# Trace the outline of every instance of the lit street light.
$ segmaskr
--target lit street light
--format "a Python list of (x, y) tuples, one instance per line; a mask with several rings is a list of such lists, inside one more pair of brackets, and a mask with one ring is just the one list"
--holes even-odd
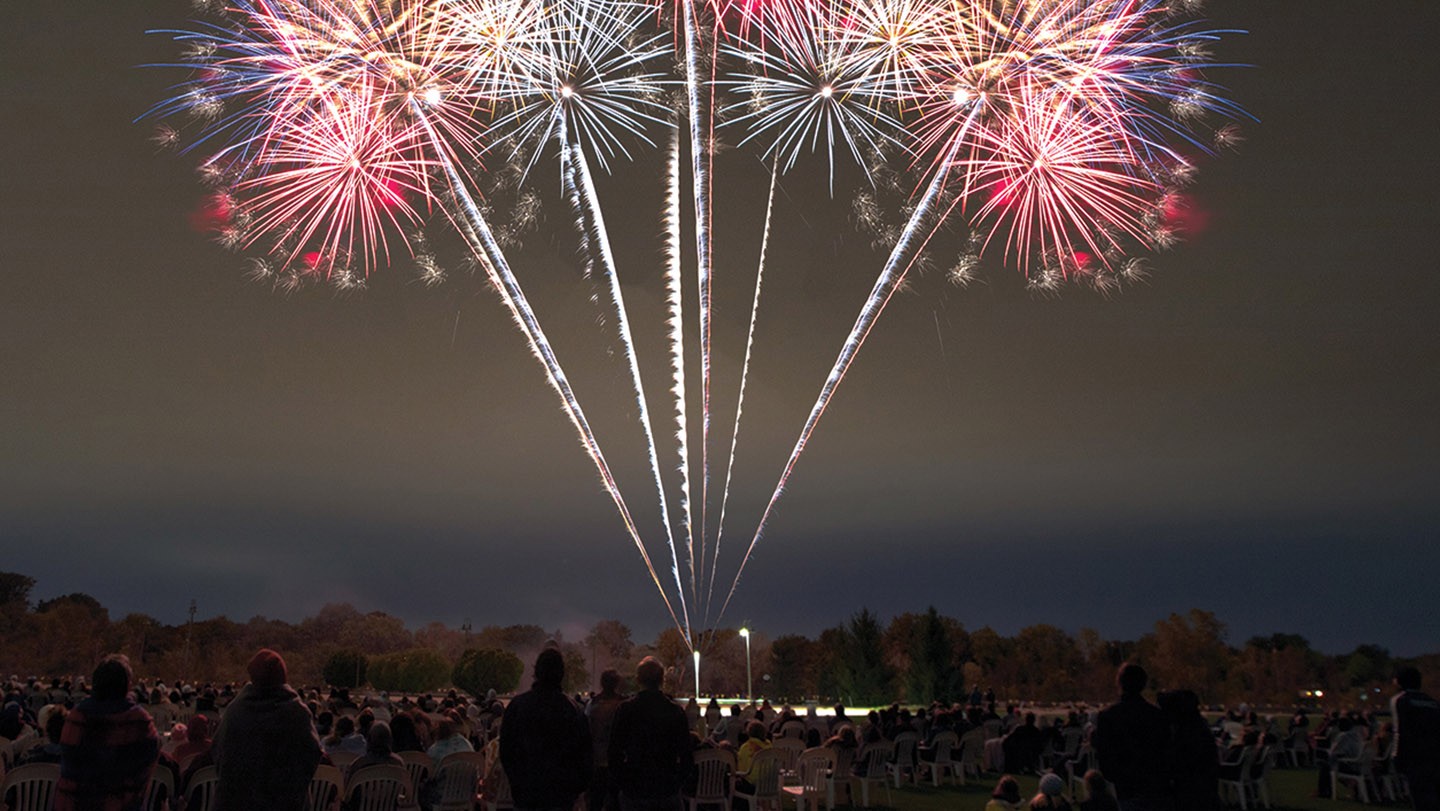
[(739, 635), (745, 640), (746, 652), (747, 680), (747, 699), (749, 703), (753, 705), (753, 685), (751, 671), (751, 653), (750, 632), (747, 627), (742, 627), (739, 631)]
[(700, 696), (700, 662), (701, 656), (700, 651), (696, 650), (693, 653), (695, 677), (695, 698), (698, 706)]

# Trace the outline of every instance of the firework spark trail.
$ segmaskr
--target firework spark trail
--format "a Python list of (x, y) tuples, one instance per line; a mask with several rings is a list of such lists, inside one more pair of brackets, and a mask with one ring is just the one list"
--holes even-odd
[[(460, 174), (443, 149), (437, 149), (439, 159), (453, 190), (465, 211), (468, 224), (479, 239), (487, 274), (525, 336), (534, 355), (541, 361), (551, 385), (559, 395), (567, 415), (575, 427), (647, 569), (677, 629), (682, 625), (661, 582), (621, 493), (579, 403), (558, 361), (486, 220), (471, 196)], [(417, 120), (433, 140), (439, 143), (439, 137), (417, 100), (411, 98), (410, 107)]]
[(705, 624), (709, 625), (709, 611), (713, 603), (715, 574), (718, 569), (720, 549), (733, 470), (735, 462), (746, 387), (761, 297), (762, 284), (779, 173), (779, 154), (773, 160), (769, 193), (758, 262), (755, 289), (740, 382), (736, 413), (728, 462), (724, 483), (722, 499), (714, 544), (714, 556), (705, 604), (706, 608)]
[[(682, 269), (681, 265), (680, 156), (680, 136), (678, 131), (673, 135), (667, 166), (666, 212), (666, 287), (669, 310), (668, 324), (673, 377), (672, 392), (674, 396), (683, 518), (688, 548), (693, 550), (694, 526), (690, 465), (688, 417), (685, 368)], [(691, 638), (687, 635), (687, 645)]]
[(595, 191), (588, 161), (580, 144), (573, 141), (567, 148), (576, 173), (578, 198), (589, 221), (589, 226), (598, 237), (596, 241), (602, 270), (608, 281), (611, 295), (617, 314), (618, 325), (636, 397), (640, 422), (644, 431), (652, 474), (657, 491), (668, 545), (672, 558), (672, 573), (675, 579), (687, 636), (691, 627), (688, 607), (681, 582), (675, 540), (656, 445), (648, 403), (643, 384), (627, 310), (619, 281), (609, 237)]
[(984, 105), (982, 100), (971, 100), (972, 108), (962, 128), (953, 139), (944, 157), (939, 161), (935, 173), (895, 245), (842, 348), (811, 411), (758, 524), (754, 535), (738, 568), (730, 590), (716, 619), (717, 625), (738, 588), (740, 579), (798, 460), (831, 399), (873, 326), (910, 266), (901, 267), (901, 261), (911, 254), (910, 247), (920, 229), (920, 224), (929, 217), (970, 128)]
[[(710, 148), (701, 135), (701, 86), (699, 61), (700, 41), (695, 0), (683, 0), (680, 8), (684, 29), (686, 82), (690, 138), (699, 298), (701, 390), (701, 487), (700, 558), (704, 556), (709, 473), (708, 442), (710, 417), (711, 347), (711, 259), (709, 177)], [(698, 598), (697, 557), (693, 542), (689, 548), (692, 596)]]

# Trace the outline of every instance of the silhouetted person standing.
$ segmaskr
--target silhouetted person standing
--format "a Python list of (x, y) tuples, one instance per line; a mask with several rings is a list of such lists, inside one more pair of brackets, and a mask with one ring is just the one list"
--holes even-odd
[(1395, 766), (1407, 778), (1414, 807), (1419, 811), (1440, 811), (1440, 702), (1420, 691), (1421, 677), (1418, 669), (1408, 666), (1398, 670), (1394, 680), (1400, 691), (1392, 697), (1391, 708), (1396, 727)]
[(637, 666), (636, 679), (640, 692), (620, 706), (616, 714), (609, 750), (610, 769), (620, 791), (622, 811), (678, 811), (682, 804), (681, 789), (693, 766), (692, 742), (685, 713), (663, 691), (664, 667), (652, 657), (646, 657)]
[(159, 740), (151, 716), (133, 700), (130, 691), (133, 674), (127, 657), (118, 654), (105, 657), (93, 671), (93, 693), (67, 714), (61, 733), (60, 776), (53, 805), (54, 811), (137, 811), (141, 808), (144, 792), (159, 755)]
[(1167, 721), (1169, 741), (1167, 749), (1167, 768), (1171, 782), (1175, 804), (1175, 811), (1210, 811), (1218, 806), (1218, 780), (1219, 770), (1218, 751), (1211, 730), (1200, 712), (1198, 695), (1190, 690), (1160, 692), (1157, 702)]
[(1099, 713), (1092, 739), (1092, 745), (1099, 769), (1113, 785), (1122, 811), (1165, 811), (1171, 807), (1169, 782), (1166, 767), (1166, 754), (1169, 734), (1166, 718), (1159, 708), (1145, 700), (1142, 694), (1149, 676), (1138, 664), (1126, 663), (1116, 674), (1121, 699)]
[(563, 657), (555, 648), (547, 648), (538, 655), (534, 667), (535, 680), (531, 690), (518, 696), (506, 708), (501, 722), (499, 756), (511, 786), (516, 811), (571, 811), (577, 797), (588, 788), (593, 758), (588, 722), (579, 707), (562, 690), (565, 669)]
[(619, 692), (621, 677), (617, 671), (610, 669), (601, 674), (601, 691), (592, 697), (585, 710), (590, 728), (594, 767), (587, 799), (588, 811), (615, 811), (618, 807), (618, 793), (609, 769), (609, 747), (616, 714), (627, 698)]
[(252, 811), (263, 808), (278, 811), (304, 811), (308, 785), (321, 759), (321, 749), (311, 716), (297, 693), (288, 684), (285, 660), (272, 649), (260, 649), (248, 664), (249, 682), (226, 708), (210, 751), (219, 772), (216, 802), (219, 811)]

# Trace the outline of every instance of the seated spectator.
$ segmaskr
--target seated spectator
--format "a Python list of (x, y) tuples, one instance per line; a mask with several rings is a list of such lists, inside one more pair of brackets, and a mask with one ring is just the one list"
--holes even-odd
[(1336, 768), (1340, 761), (1358, 758), (1363, 750), (1364, 741), (1360, 726), (1349, 716), (1342, 716), (1335, 722), (1335, 731), (1328, 750), (1318, 750), (1316, 759), (1319, 767), (1316, 796), (1323, 798), (1331, 797), (1331, 769)]
[(1005, 775), (998, 781), (990, 799), (985, 806), (985, 811), (1020, 811), (1022, 802), (1018, 782), (1013, 776)]
[(855, 727), (848, 725), (841, 725), (829, 739), (825, 741), (824, 746), (828, 749), (860, 749), (860, 741), (855, 734)]
[(390, 724), (394, 748), (397, 752), (410, 751), (426, 751), (418, 735), (414, 718), (409, 710), (402, 710), (394, 713)]
[(332, 733), (321, 742), (325, 755), (329, 757), (339, 753), (349, 753), (363, 756), (366, 748), (366, 739), (356, 732), (354, 719), (347, 716), (342, 716), (336, 719)]
[(1053, 772), (1048, 772), (1039, 779), (1039, 791), (1031, 800), (1029, 805), (1030, 811), (1071, 811), (1072, 805), (1064, 795), (1065, 781)]
[(92, 695), (78, 704), (66, 717), (61, 737), (61, 775), (56, 787), (53, 811), (75, 811), (79, 809), (133, 809), (138, 807), (159, 754), (159, 739), (149, 714), (134, 701), (130, 693), (133, 677), (128, 658), (119, 654), (106, 657), (94, 670)]
[(12, 741), (18, 740), (32, 733), (34, 729), (31, 719), (27, 718), (23, 707), (18, 701), (8, 700), (0, 711), (0, 737), (6, 738)]
[(753, 782), (749, 779), (755, 755), (772, 746), (768, 739), (765, 724), (755, 719), (746, 726), (746, 740), (738, 747), (736, 760), (737, 766), (736, 789), (747, 793), (754, 793), (756, 787)]
[(179, 722), (172, 724), (169, 730), (166, 734), (166, 739), (162, 746), (162, 752), (166, 754), (170, 754), (179, 746), (184, 743), (187, 737), (187, 728), (186, 724)]
[(427, 750), (427, 755), (437, 764), (447, 755), (457, 752), (468, 752), (473, 751), (473, 747), (467, 737), (461, 733), (455, 720), (448, 716), (442, 718), (438, 725), (436, 742)]
[(389, 725), (382, 722), (373, 722), (371, 727), (364, 754), (351, 763), (345, 774), (345, 781), (347, 785), (361, 769), (377, 765), (392, 765), (404, 767), (404, 762), (393, 750), (393, 741)]
[(1240, 767), (1240, 762), (1246, 751), (1256, 749), (1259, 741), (1259, 734), (1257, 730), (1244, 733), (1241, 738), (1230, 745), (1223, 754), (1218, 774), (1220, 779), (1233, 781), (1241, 778)]
[(315, 720), (314, 722), (317, 733), (322, 739), (332, 735), (335, 720), (335, 716), (330, 710), (321, 710), (316, 713), (314, 701), (310, 703), (310, 709), (311, 713)]
[(1079, 811), (1119, 811), (1119, 807), (1108, 782), (1100, 771), (1092, 769), (1084, 773), (1083, 780), (1086, 792), (1086, 799), (1079, 803)]
[(62, 753), (61, 738), (66, 719), (66, 713), (56, 706), (54, 710), (47, 715), (44, 723), (46, 739), (46, 743), (29, 751), (23, 760), (19, 761), (17, 765), (36, 763), (60, 763)]
[(186, 727), (184, 740), (171, 751), (170, 755), (179, 766), (182, 772), (187, 770), (191, 761), (197, 756), (208, 753), (212, 745), (210, 721), (204, 714), (194, 715)]
[(1035, 715), (1032, 711), (1024, 716), (1024, 722), (1014, 728), (1004, 737), (1002, 745), (1005, 767), (1011, 771), (1033, 771), (1037, 768), (1044, 743), (1044, 736), (1035, 723)]

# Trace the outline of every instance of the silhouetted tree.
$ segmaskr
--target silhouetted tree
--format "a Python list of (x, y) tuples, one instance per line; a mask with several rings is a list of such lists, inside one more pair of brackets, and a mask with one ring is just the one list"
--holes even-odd
[(863, 609), (852, 617), (846, 629), (838, 676), (840, 697), (850, 704), (856, 706), (870, 705), (888, 702), (894, 697), (892, 683), (894, 674), (885, 661), (882, 640), (882, 631), (876, 616), (867, 609)]
[(479, 650), (472, 649), (464, 652), (452, 671), (452, 682), (456, 687), (482, 698), (491, 688), (501, 694), (512, 693), (519, 684), (524, 670), (524, 663), (514, 654), (502, 649), (491, 648)]
[(370, 660), (366, 672), (367, 681), (374, 689), (406, 693), (419, 693), (438, 689), (448, 682), (452, 674), (452, 666), (443, 654), (433, 649), (415, 648), (410, 650), (382, 655)]
[(905, 680), (907, 700), (914, 704), (927, 704), (935, 699), (949, 705), (960, 696), (960, 674), (955, 662), (951, 626), (958, 626), (958, 622), (942, 617), (932, 605), (924, 614), (918, 615), (910, 630), (909, 657), (910, 664)]
[(323, 667), (322, 676), (327, 685), (340, 688), (355, 688), (366, 683), (369, 662), (364, 653), (353, 649), (342, 649), (331, 654)]
[(818, 691), (812, 661), (812, 643), (802, 635), (783, 635), (771, 642), (768, 672), (771, 678), (767, 689), (782, 698), (798, 698)]

